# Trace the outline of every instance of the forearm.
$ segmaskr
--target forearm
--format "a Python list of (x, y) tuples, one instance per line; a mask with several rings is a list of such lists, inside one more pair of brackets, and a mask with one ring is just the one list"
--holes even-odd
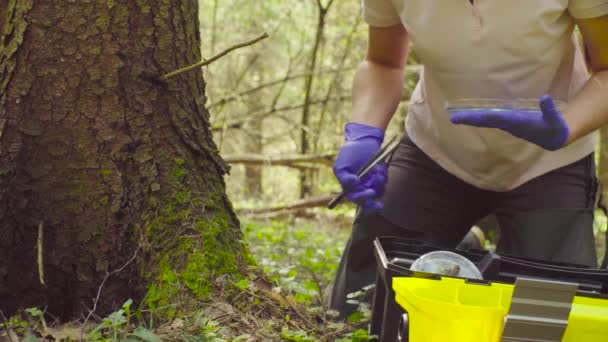
[(574, 98), (570, 100), (563, 114), (570, 133), (566, 145), (594, 131), (608, 123), (608, 70), (604, 70), (593, 75), (583, 88)]
[(352, 121), (374, 126), (384, 129), (386, 128), (398, 106), (402, 96), (403, 84), (404, 70), (403, 66), (387, 66), (368, 60), (360, 64), (355, 74), (353, 85), (352, 104)]

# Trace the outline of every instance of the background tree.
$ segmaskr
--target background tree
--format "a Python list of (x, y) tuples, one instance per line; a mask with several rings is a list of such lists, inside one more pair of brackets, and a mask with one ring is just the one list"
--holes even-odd
[(49, 312), (66, 318), (88, 313), (101, 283), (105, 282), (97, 307), (102, 312), (117, 308), (128, 298), (141, 299), (147, 292), (146, 301), (150, 307), (163, 307), (173, 312), (189, 298), (205, 298), (215, 291), (214, 280), (224, 273), (239, 278), (253, 262), (241, 240), (239, 225), (225, 194), (223, 176), (227, 169), (219, 154), (209, 131), (209, 114), (205, 107), (205, 84), (199, 69), (159, 82), (155, 76), (201, 61), (198, 9), (198, 0), (171, 2), (153, 0), (73, 1), (8, 0), (0, 7), (0, 227), (0, 309), (5, 312), (29, 306), (47, 307)]

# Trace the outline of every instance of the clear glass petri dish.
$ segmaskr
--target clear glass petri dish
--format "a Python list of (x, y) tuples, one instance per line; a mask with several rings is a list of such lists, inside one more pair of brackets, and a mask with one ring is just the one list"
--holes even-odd
[[(507, 112), (516, 110), (519, 111), (540, 113), (541, 112), (539, 99), (517, 99), (513, 100), (495, 99), (456, 99), (458, 100), (447, 101), (445, 105), (445, 109), (452, 114), (460, 112), (475, 112), (484, 113)], [(566, 103), (562, 101), (554, 100), (557, 109), (561, 111), (565, 108)]]
[(478, 268), (469, 260), (463, 256), (449, 251), (435, 251), (423, 255), (416, 259), (409, 269), (413, 271), (419, 271), (447, 276), (474, 279), (482, 279), (482, 275)]

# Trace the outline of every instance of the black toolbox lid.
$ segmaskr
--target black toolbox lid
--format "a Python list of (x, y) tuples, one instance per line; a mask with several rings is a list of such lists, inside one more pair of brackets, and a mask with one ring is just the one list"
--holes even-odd
[(509, 283), (514, 285), (516, 278), (521, 277), (570, 282), (579, 284), (578, 296), (608, 297), (608, 270), (602, 269), (594, 269), (583, 266), (564, 263), (550, 262), (498, 254), (493, 252), (474, 250), (463, 251), (432, 246), (419, 241), (394, 237), (380, 237), (375, 240), (375, 251), (379, 269), (388, 268), (390, 272), (384, 270), (380, 272), (383, 277), (402, 276), (409, 276), (413, 274), (409, 269), (412, 263), (419, 257), (427, 253), (440, 250), (453, 252), (464, 256), (476, 265), (482, 274), (485, 281)]

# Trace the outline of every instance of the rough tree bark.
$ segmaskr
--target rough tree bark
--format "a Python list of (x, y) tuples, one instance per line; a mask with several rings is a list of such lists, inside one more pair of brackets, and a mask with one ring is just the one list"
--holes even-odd
[[(90, 309), (98, 288), (107, 273), (122, 266), (137, 252), (137, 260), (107, 279), (98, 304), (98, 313), (114, 309), (129, 298), (144, 299), (150, 307), (161, 307), (171, 303), (178, 297), (204, 298), (213, 292), (219, 275), (230, 274), (236, 277), (246, 273), (253, 261), (242, 243), (238, 221), (225, 194), (222, 176), (227, 170), (210, 135), (203, 78), (199, 69), (157, 83), (152, 77), (201, 60), (197, 0), (173, 2), (162, 0), (58, 1), (4, 0), (0, 10), (0, 308), (5, 312), (29, 306), (47, 307), (49, 312), (62, 317), (76, 317)], [(41, 268), (37, 262), (40, 245)]]

